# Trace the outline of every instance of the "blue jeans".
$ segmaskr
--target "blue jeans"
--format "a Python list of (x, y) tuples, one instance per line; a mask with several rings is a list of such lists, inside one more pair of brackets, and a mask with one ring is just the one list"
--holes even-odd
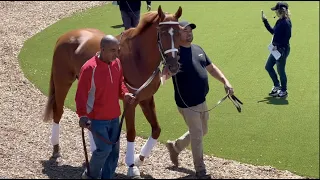
[(89, 164), (90, 166), (90, 178), (96, 179), (100, 176), (101, 168), (102, 170), (101, 179), (110, 179), (114, 177), (115, 171), (118, 164), (119, 155), (120, 141), (116, 144), (108, 144), (94, 134), (97, 133), (105, 139), (114, 143), (117, 139), (119, 128), (119, 117), (111, 120), (91, 120), (91, 128), (95, 133), (92, 133), (96, 146), (96, 150), (92, 154), (92, 156)]
[(287, 78), (285, 70), (286, 62), (288, 55), (289, 57), (290, 50), (290, 46), (289, 46), (285, 48), (280, 48), (277, 50), (281, 53), (281, 57), (277, 60), (274, 58), (272, 54), (270, 54), (265, 66), (265, 68), (269, 74), (273, 82), (274, 86), (280, 87), (280, 84), (276, 73), (273, 67), (276, 63), (277, 67), (277, 71), (280, 77), (281, 86), (281, 90), (284, 91), (288, 90), (287, 89)]

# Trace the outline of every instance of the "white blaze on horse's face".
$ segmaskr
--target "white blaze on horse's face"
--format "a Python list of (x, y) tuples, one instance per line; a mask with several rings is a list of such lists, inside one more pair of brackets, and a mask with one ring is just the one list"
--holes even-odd
[[(171, 48), (174, 49), (175, 49), (174, 46), (174, 41), (173, 37), (174, 33), (173, 34), (174, 29), (171, 27), (168, 32), (170, 34), (171, 38)], [(172, 50), (172, 57), (175, 58), (175, 54)]]
[[(178, 52), (178, 48), (177, 50), (174, 46), (174, 29), (171, 27), (168, 31), (169, 35), (170, 33), (171, 39), (171, 49), (166, 50), (164, 53), (165, 54), (167, 54), (171, 52), (172, 53), (172, 57), (175, 58), (175, 52)], [(179, 25), (179, 23), (174, 21), (169, 21), (167, 22), (162, 22), (158, 24), (160, 25)]]

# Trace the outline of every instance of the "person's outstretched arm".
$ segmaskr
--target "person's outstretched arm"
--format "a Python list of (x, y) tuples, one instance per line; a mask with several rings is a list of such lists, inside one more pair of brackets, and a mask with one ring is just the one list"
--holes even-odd
[(273, 35), (274, 34), (274, 30), (270, 25), (267, 19), (263, 19), (263, 22), (267, 30)]

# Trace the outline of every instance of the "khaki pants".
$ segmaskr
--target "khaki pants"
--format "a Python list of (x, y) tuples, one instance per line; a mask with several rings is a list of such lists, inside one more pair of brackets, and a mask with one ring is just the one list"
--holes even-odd
[[(178, 107), (179, 112), (181, 113), (189, 129), (186, 133), (179, 138), (175, 140), (174, 146), (175, 150), (179, 153), (183, 150), (191, 143), (191, 147), (192, 151), (194, 166), (196, 172), (204, 171), (206, 170), (205, 165), (203, 159), (203, 145), (202, 141), (204, 135), (208, 133), (208, 128), (207, 124), (209, 117), (209, 113), (207, 112), (202, 113), (196, 112), (193, 111), (187, 108), (180, 108)], [(191, 109), (202, 112), (207, 110), (207, 106), (206, 102), (203, 102), (203, 103), (196, 106), (190, 107)]]

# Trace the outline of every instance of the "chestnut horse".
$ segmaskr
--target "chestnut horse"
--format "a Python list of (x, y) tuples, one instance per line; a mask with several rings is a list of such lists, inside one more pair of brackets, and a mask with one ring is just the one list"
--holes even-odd
[[(167, 72), (174, 76), (178, 71), (180, 66), (178, 62), (179, 58), (178, 53), (179, 43), (179, 25), (178, 20), (182, 14), (182, 9), (180, 6), (175, 14), (164, 13), (159, 5), (158, 11), (148, 12), (143, 15), (137, 27), (128, 29), (116, 37), (120, 42), (120, 47), (119, 58), (123, 69), (124, 79), (129, 92), (134, 93), (151, 77), (154, 72), (158, 72), (149, 85), (145, 87), (137, 94), (135, 103), (130, 105), (125, 106), (125, 113), (127, 140), (126, 163), (128, 167), (128, 176), (133, 177), (140, 177), (138, 166), (142, 164), (145, 157), (148, 157), (156, 143), (161, 131), (157, 118), (155, 110), (154, 94), (156, 93), (160, 85), (161, 79), (161, 71), (156, 71), (160, 66), (162, 62), (164, 66), (163, 72)], [(95, 29), (77, 29), (66, 33), (61, 36), (56, 43), (54, 51), (51, 73), (49, 95), (44, 115), (44, 121), (48, 122), (53, 119), (51, 142), (53, 146), (53, 157), (60, 157), (59, 136), (59, 123), (63, 113), (64, 101), (71, 86), (78, 77), (80, 69), (85, 62), (96, 54), (100, 49), (100, 42), (105, 33)], [(135, 154), (134, 149), (134, 143), (136, 135), (135, 126), (135, 108), (139, 104), (146, 118), (151, 125), (152, 133), (148, 140), (141, 150), (140, 155)], [(90, 132), (89, 133), (91, 148), (92, 153), (95, 149), (95, 145)]]

